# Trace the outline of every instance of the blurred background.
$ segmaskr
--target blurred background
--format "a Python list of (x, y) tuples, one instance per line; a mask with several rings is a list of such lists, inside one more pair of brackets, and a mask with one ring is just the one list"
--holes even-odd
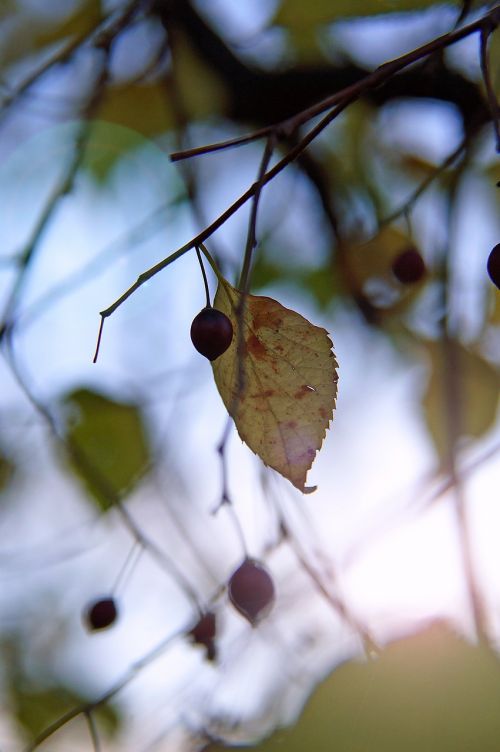
[[(334, 737), (340, 750), (383, 749), (498, 750), (500, 737), (496, 709), (500, 678), (495, 656), (500, 636), (499, 532), (500, 428), (497, 414), (500, 378), (500, 297), (485, 268), (490, 251), (500, 240), (500, 169), (476, 33), (413, 64), (349, 105), (294, 163), (262, 189), (250, 291), (275, 298), (330, 332), (339, 366), (339, 391), (334, 419), (307, 479), (319, 489), (306, 497), (259, 461), (231, 429), (208, 362), (193, 349), (189, 334), (192, 319), (206, 303), (197, 255), (191, 250), (143, 285), (106, 320), (98, 362), (92, 364), (101, 312), (133, 284), (137, 276), (173, 252), (219, 216), (256, 179), (265, 143), (258, 141), (172, 163), (169, 153), (234, 138), (277, 122), (360, 80), (378, 66), (485, 14), (495, 3), (369, 0), (357, 2), (122, 0), (4, 0), (0, 6), (0, 694), (0, 748), (65, 750), (197, 750), (214, 741), (252, 743), (279, 727), (293, 726), (268, 747), (329, 749)], [(225, 585), (246, 554), (265, 562), (276, 586), (276, 602), (269, 616), (254, 629), (230, 606)], [(245, 248), (250, 205), (245, 205), (206, 241), (226, 279), (237, 283)], [(116, 598), (117, 623), (97, 633), (89, 630), (84, 613), (100, 597)], [(215, 658), (189, 634), (205, 610), (216, 613)], [(393, 271), (395, 259), (410, 248), (426, 265), (413, 281), (401, 281)], [(498, 29), (489, 38), (487, 72), (497, 92), (500, 81), (500, 34)], [(292, 149), (314, 121), (279, 141), (272, 164)], [(293, 725), (308, 695), (328, 675), (301, 722)], [(69, 712), (46, 743), (38, 736)], [(232, 503), (217, 510), (225, 485)]]

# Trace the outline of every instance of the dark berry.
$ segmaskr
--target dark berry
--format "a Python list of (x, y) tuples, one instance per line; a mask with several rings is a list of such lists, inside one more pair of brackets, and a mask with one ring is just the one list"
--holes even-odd
[(231, 321), (223, 312), (211, 307), (206, 307), (200, 311), (194, 319), (191, 326), (191, 338), (194, 346), (200, 353), (212, 361), (224, 353), (229, 347), (232, 341), (233, 335), (233, 327)]
[(270, 609), (273, 603), (275, 595), (274, 585), (271, 576), (262, 564), (247, 557), (230, 578), (228, 586), (230, 599), (235, 608), (254, 626)]
[(206, 650), (206, 655), (209, 660), (213, 660), (216, 656), (215, 644), (216, 628), (216, 615), (210, 611), (202, 615), (194, 627), (190, 630), (189, 634), (195, 644), (203, 645)]
[(500, 289), (500, 244), (497, 244), (491, 251), (489, 255), (487, 263), (487, 267), (488, 273), (493, 283)]
[(110, 597), (97, 600), (90, 604), (86, 610), (85, 615), (85, 620), (88, 627), (91, 631), (101, 630), (109, 627), (115, 622), (118, 614), (117, 607), (114, 599)]
[(413, 284), (418, 282), (425, 276), (426, 272), (425, 262), (417, 249), (410, 247), (396, 256), (392, 263), (392, 271), (397, 280), (403, 284)]

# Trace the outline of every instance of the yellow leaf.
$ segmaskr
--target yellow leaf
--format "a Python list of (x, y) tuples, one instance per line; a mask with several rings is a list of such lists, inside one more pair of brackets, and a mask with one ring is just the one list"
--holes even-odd
[(121, 125), (136, 131), (148, 137), (153, 137), (165, 132), (175, 124), (169, 101), (167, 88), (163, 84), (153, 83), (124, 83), (107, 88), (101, 105), (98, 114), (99, 119)]
[[(337, 363), (332, 351), (332, 343), (325, 329), (313, 325), (303, 317), (270, 298), (250, 295), (246, 296), (242, 315), (237, 313), (243, 297), (241, 293), (223, 280), (219, 285), (213, 305), (231, 318), (235, 334), (230, 348), (212, 364), (216, 383), (227, 410), (233, 418), (241, 438), (267, 465), (275, 469), (305, 494), (315, 489), (305, 487), (306, 476), (322, 443), (333, 414), (337, 390)], [(239, 349), (241, 353), (241, 363), (238, 356)]]
[(40, 32), (37, 36), (37, 41), (40, 46), (45, 46), (59, 41), (73, 35), (83, 38), (95, 28), (103, 17), (101, 4), (101, 0), (83, 0), (77, 7), (74, 12), (63, 18), (49, 28)]
[(337, 0), (333, 2), (329, 0), (317, 0), (313, 3), (305, 3), (301, 0), (282, 0), (273, 19), (274, 23), (289, 27), (305, 28), (311, 25), (315, 26), (336, 21), (343, 18), (371, 16), (394, 12), (414, 11), (439, 4), (438, 0)]
[(362, 288), (367, 279), (378, 277), (386, 277), (390, 271), (392, 261), (401, 252), (413, 245), (409, 236), (392, 226), (384, 226), (373, 238), (360, 244), (355, 244), (348, 249), (348, 257), (351, 269), (355, 279)]

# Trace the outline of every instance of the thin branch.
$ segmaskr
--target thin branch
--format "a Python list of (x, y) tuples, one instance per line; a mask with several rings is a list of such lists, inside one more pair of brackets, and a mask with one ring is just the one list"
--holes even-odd
[(82, 34), (76, 36), (60, 49), (57, 53), (29, 75), (16, 89), (5, 97), (0, 110), (0, 121), (5, 115), (7, 111), (21, 96), (50, 70), (57, 65), (66, 63), (73, 54), (83, 45), (92, 40), (96, 47), (104, 48), (109, 46), (112, 41), (134, 18), (144, 4), (144, 0), (132, 0), (122, 13), (118, 15), (114, 21), (111, 20), (113, 13), (103, 19), (101, 18)]
[(220, 142), (170, 153), (170, 161), (175, 162), (194, 157), (219, 151), (237, 147), (267, 137), (277, 131), (276, 126), (266, 126), (254, 132)]
[(84, 713), (93, 747), (94, 752), (101, 752), (101, 747), (100, 740), (98, 734), (97, 728), (93, 714), (91, 710)]
[(17, 304), (22, 294), (27, 277), (27, 273), (40, 247), (43, 235), (49, 224), (61, 200), (71, 192), (79, 169), (83, 159), (91, 127), (90, 120), (100, 101), (108, 79), (108, 62), (109, 50), (103, 50), (100, 70), (96, 80), (94, 89), (85, 108), (84, 115), (85, 120), (78, 134), (73, 154), (61, 179), (49, 196), (38, 220), (34, 227), (30, 237), (19, 257), (19, 271), (15, 279), (7, 299), (0, 325), (0, 341), (14, 326), (13, 318)]
[(135, 226), (107, 245), (98, 252), (88, 262), (56, 284), (23, 310), (20, 319), (16, 321), (16, 328), (36, 320), (56, 303), (91, 280), (119, 258), (118, 253), (126, 250), (132, 246), (137, 247), (140, 243), (153, 236), (158, 232), (162, 224), (161, 219), (166, 220), (168, 216), (166, 212), (172, 208), (178, 200), (178, 197), (174, 197), (171, 202), (165, 203), (152, 211)]
[(391, 223), (403, 215), (408, 213), (409, 211), (432, 183), (455, 162), (467, 147), (469, 138), (465, 137), (454, 151), (448, 155), (442, 163), (436, 167), (430, 175), (425, 178), (419, 186), (415, 189), (407, 200), (397, 209), (390, 214), (381, 219), (378, 225), (379, 229), (384, 226)]
[(105, 319), (114, 313), (133, 293), (154, 276), (186, 253), (197, 246), (202, 246), (203, 242), (217, 230), (249, 200), (253, 197), (256, 191), (276, 177), (280, 172), (297, 158), (322, 131), (351, 103), (347, 99), (326, 115), (313, 129), (270, 170), (264, 176), (260, 183), (256, 182), (215, 220), (203, 230), (172, 254), (138, 276), (134, 284), (119, 297), (112, 305), (100, 312), (101, 319)]
[(34, 752), (38, 747), (71, 721), (83, 714), (87, 716), (111, 700), (145, 668), (164, 652), (174, 640), (184, 635), (191, 625), (168, 636), (141, 658), (133, 663), (117, 682), (108, 690), (95, 700), (81, 703), (60, 717), (47, 727), (25, 748), (24, 752)]
[(500, 109), (496, 94), (492, 83), (488, 58), (488, 39), (495, 27), (486, 25), (482, 27), (480, 35), (480, 62), (481, 70), (487, 94), (488, 102), (495, 134), (496, 144), (496, 151), (500, 154)]
[(21, 371), (14, 352), (12, 338), (12, 331), (8, 331), (5, 343), (5, 355), (12, 373), (24, 394), (43, 419), (57, 443), (61, 445), (82, 474), (90, 483), (107, 501), (110, 507), (116, 510), (125, 526), (135, 541), (148, 551), (151, 556), (178, 584), (196, 609), (200, 610), (200, 600), (196, 591), (177, 564), (150, 538), (144, 534), (122, 501), (122, 497), (126, 493), (126, 489), (119, 494), (109, 483), (106, 478), (89, 460), (87, 456), (76, 442), (63, 434), (59, 428), (54, 417), (48, 408), (34, 395)]
[(500, 23), (500, 9), (498, 7), (477, 21), (463, 28), (450, 32), (395, 60), (385, 63), (359, 82), (348, 87), (293, 117), (287, 123), (272, 127), (274, 133), (292, 132), (302, 124), (326, 110), (331, 109), (274, 167), (263, 175), (261, 180), (256, 182), (216, 219), (196, 236), (168, 257), (141, 274), (132, 286), (121, 295), (111, 306), (100, 312), (101, 320), (107, 318), (139, 288), (168, 265), (196, 246), (200, 245), (218, 229), (251, 198), (300, 155), (335, 118), (350, 104), (366, 91), (382, 84), (401, 70), (438, 50), (442, 49), (486, 27), (490, 28)]
[(243, 136), (220, 142), (173, 153), (170, 158), (175, 161), (205, 154), (241, 145), (268, 136), (273, 132), (278, 138), (289, 136), (301, 126), (313, 118), (341, 102), (345, 97), (354, 100), (369, 90), (377, 87), (405, 68), (436, 52), (454, 44), (472, 34), (486, 29), (490, 31), (500, 23), (500, 8), (496, 7), (480, 19), (460, 29), (456, 29), (443, 35), (392, 61), (383, 64), (370, 74), (354, 84), (341, 90), (296, 114), (287, 120), (277, 124), (263, 128)]
[(257, 215), (259, 202), (262, 189), (264, 184), (264, 180), (273, 152), (275, 144), (275, 138), (272, 133), (267, 139), (265, 148), (262, 157), (256, 181), (256, 188), (253, 197), (248, 229), (247, 236), (247, 240), (242, 268), (238, 287), (244, 294), (248, 293), (250, 284), (250, 273), (252, 257), (257, 241), (256, 230)]
[(227, 446), (232, 426), (232, 419), (228, 415), (221, 439), (217, 447), (217, 452), (220, 458), (221, 472), (221, 498), (219, 503), (213, 512), (217, 512), (220, 507), (226, 504), (231, 504), (231, 499), (229, 493), (228, 483), (227, 460), (226, 454), (227, 452)]
[(297, 541), (280, 512), (280, 526), (283, 533), (284, 540), (288, 542), (301, 566), (308, 575), (320, 593), (333, 609), (336, 614), (342, 618), (349, 627), (358, 634), (362, 642), (365, 653), (368, 657), (372, 657), (379, 652), (379, 647), (364, 626), (349, 610), (341, 598), (333, 594), (330, 590), (323, 582), (319, 574), (306, 558)]

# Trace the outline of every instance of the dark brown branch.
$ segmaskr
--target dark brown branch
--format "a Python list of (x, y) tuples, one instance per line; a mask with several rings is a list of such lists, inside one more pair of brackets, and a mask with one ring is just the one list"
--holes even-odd
[[(500, 12), (497, 7), (481, 18), (465, 27), (447, 33), (392, 61), (385, 63), (356, 82), (344, 87), (321, 101), (274, 125), (266, 127), (240, 137), (175, 153), (170, 156), (175, 161), (249, 143), (274, 133), (278, 136), (290, 134), (314, 117), (333, 107), (346, 97), (355, 99), (385, 83), (405, 68), (426, 58), (434, 53), (454, 44), (472, 34), (488, 29), (488, 33), (500, 23)], [(401, 94), (412, 95), (405, 82), (401, 82)], [(427, 97), (433, 94), (427, 86)]]

